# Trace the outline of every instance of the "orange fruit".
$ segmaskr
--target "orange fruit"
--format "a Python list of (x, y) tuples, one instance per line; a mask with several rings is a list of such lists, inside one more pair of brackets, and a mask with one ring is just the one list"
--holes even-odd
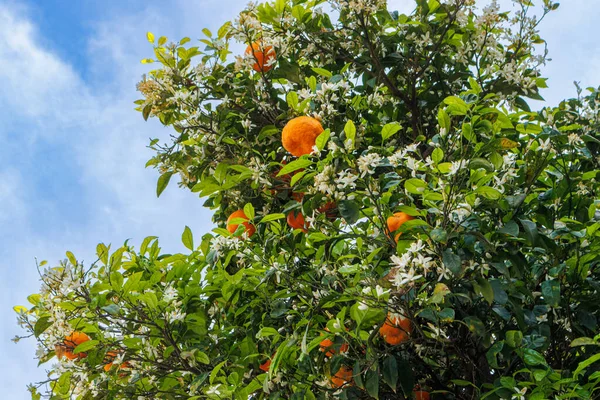
[(334, 347), (334, 343), (332, 340), (328, 339), (324, 339), (324, 340), (320, 342), (320, 351), (322, 352), (326, 352), (326, 356), (331, 358), (334, 354), (339, 353), (345, 353), (348, 351), (349, 347), (348, 343), (344, 343), (339, 347), (339, 351)]
[(261, 364), (259, 368), (263, 371), (266, 372), (268, 372), (270, 368), (271, 363), (271, 359), (268, 359), (265, 363)]
[[(322, 352), (326, 352), (326, 357), (330, 357), (337, 353), (344, 353), (348, 351), (349, 347), (348, 343), (343, 343), (339, 348), (339, 350), (335, 348), (334, 347), (334, 343), (332, 340), (328, 339), (324, 339), (324, 340), (320, 342), (320, 351)], [(326, 331), (329, 332), (329, 328), (325, 328)]]
[(418, 390), (420, 391), (414, 391), (415, 399), (418, 400), (430, 400), (430, 396), (429, 392)]
[(327, 218), (330, 220), (335, 220), (337, 213), (337, 206), (335, 202), (329, 202), (324, 205), (318, 208), (317, 211), (321, 213), (325, 213)]
[[(124, 369), (130, 369), (131, 367), (130, 363), (127, 361), (126, 361), (119, 365), (119, 370)], [(105, 364), (103, 368), (105, 372), (109, 372), (113, 365), (113, 363), (111, 362), (106, 364)], [(125, 375), (124, 373), (120, 373), (119, 376), (123, 377)]]
[(256, 41), (247, 47), (245, 52), (247, 55), (251, 55), (255, 62), (252, 67), (256, 72), (267, 72), (272, 69), (273, 65), (266, 65), (272, 60), (276, 58), (276, 53), (272, 46), (263, 46), (262, 41)]
[[(238, 228), (239, 224), (230, 223), (230, 221), (236, 218), (242, 218), (248, 220), (248, 219), (243, 210), (240, 209), (234, 212), (228, 217), (227, 222), (227, 229), (230, 233), (234, 233)], [(253, 225), (247, 221), (243, 223), (248, 239), (255, 233), (256, 229)]]
[(119, 354), (115, 351), (108, 351), (105, 356), (105, 361), (109, 361), (105, 364), (103, 368), (105, 372), (108, 372), (111, 368), (113, 364), (113, 362), (114, 358)]
[(314, 118), (306, 116), (300, 116), (289, 121), (283, 129), (282, 134), (282, 144), (285, 149), (294, 156), (299, 157), (305, 154), (310, 154), (313, 150), (313, 146), (315, 145), (316, 139), (324, 130), (320, 122)]
[[(398, 229), (406, 222), (415, 218), (403, 212), (396, 212), (391, 216), (387, 218), (387, 226), (391, 234)], [(394, 238), (397, 243), (401, 233), (397, 233)]]
[(294, 200), (298, 202), (301, 202), (304, 197), (305, 194), (302, 192), (292, 192), (291, 197)]
[(307, 227), (307, 225), (303, 216), (301, 212), (300, 212), (293, 211), (289, 213), (287, 217), (287, 221), (288, 225), (294, 229), (301, 229), (304, 233), (308, 232)]
[(87, 353), (80, 353), (74, 354), (73, 351), (77, 346), (89, 340), (90, 340), (89, 336), (82, 332), (75, 331), (65, 338), (62, 344), (57, 344), (55, 347), (55, 352), (58, 359), (60, 359), (64, 356), (71, 360), (83, 358), (87, 357)]
[(388, 314), (388, 317), (385, 322), (383, 326), (380, 328), (379, 333), (384, 339), (388, 344), (395, 346), (407, 341), (408, 341), (410, 333), (412, 332), (412, 325), (410, 320), (406, 318), (391, 318)]
[(345, 366), (341, 366), (339, 370), (331, 378), (331, 382), (333, 386), (338, 388), (343, 386), (346, 384), (351, 384), (353, 377), (353, 370)]

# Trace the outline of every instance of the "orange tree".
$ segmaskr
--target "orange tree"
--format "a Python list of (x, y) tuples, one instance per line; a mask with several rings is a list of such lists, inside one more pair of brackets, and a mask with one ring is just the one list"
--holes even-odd
[[(182, 235), (188, 254), (162, 254), (156, 238), (150, 236), (135, 250), (129, 243), (115, 250), (100, 243), (97, 262), (85, 267), (70, 252), (59, 266), (43, 271), (41, 292), (30, 297), (33, 308), (17, 307), (20, 323), (38, 340), (40, 363), (59, 355), (45, 382), (51, 398), (218, 399), (429, 399), (529, 399), (596, 398), (600, 379), (598, 326), (600, 239), (600, 204), (598, 186), (600, 93), (593, 88), (555, 106), (532, 112), (526, 99), (541, 99), (540, 90), (547, 85), (539, 70), (546, 60), (545, 44), (535, 29), (543, 17), (559, 6), (550, 0), (538, 3), (539, 17), (532, 17), (530, 0), (517, 0), (513, 12), (501, 11), (495, 2), (479, 11), (472, 0), (417, 0), (410, 16), (388, 10), (384, 0), (281, 0), (249, 7), (215, 34), (205, 29), (200, 47), (191, 45), (188, 37), (174, 44), (148, 34), (154, 53), (159, 68), (149, 72), (138, 87), (144, 98), (137, 103), (144, 118), (156, 118), (175, 132), (169, 140), (151, 140), (156, 155), (147, 164), (159, 169), (158, 196), (174, 174), (214, 212), (215, 229), (196, 242), (187, 226)], [(42, 383), (30, 387), (34, 398), (41, 397)]]

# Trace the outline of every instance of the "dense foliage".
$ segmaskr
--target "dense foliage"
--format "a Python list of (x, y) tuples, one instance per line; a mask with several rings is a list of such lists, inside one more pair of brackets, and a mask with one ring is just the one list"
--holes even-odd
[(479, 10), (473, 0), (417, 0), (412, 15), (388, 11), (385, 0), (281, 0), (249, 7), (215, 34), (205, 29), (202, 47), (190, 47), (188, 37), (174, 44), (148, 34), (156, 55), (144, 63), (161, 63), (140, 84), (139, 112), (173, 129), (172, 141), (152, 140), (157, 155), (147, 163), (159, 169), (158, 196), (174, 174), (212, 210), (217, 228), (197, 242), (187, 226), (181, 237), (190, 254), (161, 254), (156, 237), (148, 237), (137, 250), (129, 243), (115, 250), (100, 243), (97, 262), (86, 268), (71, 253), (59, 266), (43, 270), (41, 293), (30, 296), (31, 308), (18, 307), (20, 323), (38, 339), (40, 362), (62, 357), (49, 371), (50, 398), (283, 399), (428, 399), (529, 399), (596, 398), (600, 386), (598, 318), (600, 299), (600, 242), (599, 155), (600, 92), (592, 89), (554, 107), (531, 112), (526, 99), (541, 99), (540, 90), (547, 85), (539, 70), (546, 60), (545, 42), (536, 34), (539, 21), (559, 6), (548, 0), (538, 5), (539, 17), (532, 17), (530, 0), (517, 0), (512, 12), (501, 11), (495, 2)]

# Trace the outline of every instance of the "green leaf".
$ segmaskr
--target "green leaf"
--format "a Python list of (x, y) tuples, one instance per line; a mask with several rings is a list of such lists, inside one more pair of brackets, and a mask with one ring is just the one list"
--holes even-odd
[(287, 103), (291, 109), (296, 110), (298, 106), (298, 95), (296, 92), (292, 91), (288, 92), (288, 93), (286, 97), (287, 101)]
[(556, 280), (547, 280), (541, 283), (541, 288), (542, 294), (546, 303), (551, 306), (556, 307), (559, 305), (560, 297), (560, 283)]
[(396, 133), (401, 129), (401, 125), (397, 122), (393, 122), (387, 124), (383, 127), (381, 132), (382, 140), (384, 141)]
[(33, 305), (36, 306), (40, 300), (41, 299), (41, 295), (39, 294), (32, 294), (27, 297), (28, 302)]
[(446, 267), (456, 276), (460, 275), (462, 271), (462, 264), (460, 256), (454, 254), (450, 248), (448, 248), (443, 251), (443, 262)]
[(49, 318), (49, 316), (45, 316), (38, 319), (34, 327), (34, 336), (39, 337), (46, 329), (52, 325), (52, 323)]
[(356, 127), (353, 121), (352, 120), (348, 120), (345, 125), (344, 130), (347, 139), (350, 139), (352, 142), (354, 146), (355, 143), (356, 131)]
[(477, 278), (477, 284), (479, 292), (490, 305), (493, 303), (494, 299), (494, 292), (492, 287), (489, 281), (482, 277)]
[(424, 212), (422, 212), (413, 207), (404, 205), (397, 207), (398, 211), (399, 211), (403, 212), (411, 216), (416, 217), (423, 216), (424, 214)]
[(217, 365), (215, 367), (212, 371), (210, 375), (209, 381), (211, 385), (213, 384), (217, 376), (223, 367), (228, 361), (229, 360), (224, 360), (226, 361), (223, 361)]
[(353, 379), (356, 386), (362, 389), (364, 389), (364, 383), (361, 374), (362, 371), (361, 366), (359, 361), (357, 360), (354, 365), (353, 370)]
[(513, 237), (518, 237), (519, 233), (519, 227), (517, 223), (513, 220), (509, 220), (503, 227), (498, 230), (498, 232), (506, 234)]
[(259, 223), (264, 223), (269, 222), (280, 219), (285, 219), (286, 217), (286, 215), (282, 213), (277, 213), (275, 214), (269, 214), (262, 218)]
[(398, 374), (402, 390), (406, 398), (411, 398), (412, 396), (413, 389), (415, 385), (412, 365), (406, 360), (398, 360)]
[(489, 365), (493, 368), (501, 368), (498, 364), (497, 355), (501, 352), (503, 348), (504, 342), (500, 341), (495, 343), (494, 343), (486, 353), (486, 358), (488, 362)]
[(333, 75), (331, 72), (323, 68), (316, 68), (316, 67), (311, 69), (318, 74), (327, 78), (331, 78)]
[(147, 39), (149, 43), (154, 44), (155, 38), (153, 34), (154, 33), (148, 32), (147, 31), (146, 37), (147, 35)]
[(524, 357), (523, 355), (523, 357), (526, 364), (529, 365), (535, 366), (536, 365), (546, 365), (546, 361), (544, 357), (538, 352), (532, 349), (527, 348), (523, 350)]
[(203, 353), (205, 352), (197, 351), (195, 354), (195, 360), (201, 363), (206, 365), (210, 364), (210, 359), (207, 354)]
[(405, 189), (410, 193), (415, 194), (422, 194), (424, 193), (428, 186), (426, 182), (420, 179), (414, 178), (406, 180), (404, 185)]
[(448, 235), (446, 231), (442, 228), (435, 228), (437, 229), (433, 229), (430, 233), (430, 236), (433, 241), (441, 243), (447, 243), (447, 239)]
[(476, 136), (470, 123), (463, 123), (462, 128), (462, 136), (470, 142), (476, 142)]
[[(301, 179), (307, 174), (307, 171), (300, 171), (302, 172), (298, 172), (293, 175), (292, 178), (290, 182), (290, 186), (292, 186), (292, 187)], [(328, 129), (327, 131), (329, 131)]]
[(325, 129), (316, 139), (315, 144), (319, 151), (320, 151), (324, 149), (326, 144), (330, 137), (330, 129)]
[(469, 316), (464, 318), (464, 323), (466, 324), (470, 331), (480, 336), (484, 336), (485, 334), (485, 326), (484, 324), (479, 318), (471, 316)]
[(182, 234), (182, 242), (186, 248), (187, 248), (192, 251), (194, 250), (193, 239), (193, 235), (190, 228), (186, 225)]
[(85, 352), (90, 350), (96, 347), (100, 342), (99, 340), (88, 340), (78, 345), (73, 351), (74, 354)]
[(338, 203), (338, 208), (341, 215), (346, 221), (350, 225), (354, 224), (359, 218), (360, 214), (360, 208), (358, 204), (354, 201), (350, 200), (343, 200)]
[(476, 188), (475, 193), (479, 194), (485, 198), (491, 200), (497, 200), (501, 198), (502, 197), (502, 193), (496, 189), (488, 186), (481, 186), (481, 187)]
[(469, 163), (469, 168), (474, 170), (479, 169), (483, 169), (487, 171), (488, 172), (493, 172), (495, 169), (494, 165), (489, 161), (485, 159), (481, 158), (473, 158)]
[(378, 365), (375, 368), (375, 370), (369, 369), (366, 374), (365, 385), (367, 391), (370, 396), (376, 399), (379, 399), (379, 370)]
[(438, 115), (437, 119), (441, 129), (445, 129), (446, 133), (449, 133), (451, 125), (451, 121), (449, 116), (443, 108), (439, 108)]
[(526, 236), (531, 245), (534, 246), (538, 243), (539, 239), (537, 228), (536, 224), (534, 222), (527, 220), (523, 219), (519, 219), (524, 229), (525, 233)]
[(75, 257), (72, 252), (68, 251), (66, 253), (67, 258), (72, 265), (75, 266), (78, 264), (78, 263)]
[(158, 180), (156, 193), (158, 198), (166, 188), (168, 185), (172, 175), (173, 175), (173, 172), (169, 171), (161, 175)]
[(531, 112), (531, 110), (529, 106), (525, 100), (520, 97), (517, 97), (515, 100), (515, 104), (518, 108), (527, 112)]
[(440, 148), (435, 148), (432, 153), (431, 156), (433, 162), (437, 164), (443, 160), (444, 154), (443, 150)]
[(250, 203), (246, 203), (243, 209), (245, 215), (247, 219), (251, 221), (254, 219), (255, 215), (255, 211), (253, 205)]
[(573, 347), (585, 346), (590, 345), (596, 345), (596, 346), (600, 345), (600, 344), (591, 338), (585, 337), (579, 337), (581, 338), (577, 338), (571, 342), (570, 346)]
[(438, 313), (438, 315), (441, 320), (445, 322), (450, 322), (454, 321), (455, 317), (455, 312), (453, 309), (449, 308), (444, 308), (443, 310)]
[[(152, 110), (152, 104), (147, 104), (142, 110), (142, 115), (144, 119), (145, 120), (147, 121), (149, 117)], [(143, 59), (142, 62), (144, 61)]]
[(100, 261), (105, 265), (108, 263), (108, 259), (109, 251), (108, 247), (103, 243), (99, 243), (96, 248), (96, 253)]
[(481, 87), (473, 77), (469, 77), (469, 84), (474, 93), (478, 94), (482, 92), (482, 88)]
[(447, 110), (451, 115), (464, 115), (468, 112), (469, 108), (467, 104), (463, 100), (455, 96), (451, 96), (444, 99), (444, 103), (448, 105)]
[(389, 354), (384, 360), (382, 364), (383, 379), (390, 387), (396, 393), (396, 389), (398, 380), (398, 369), (397, 362), (395, 357)]
[(283, 167), (277, 175), (279, 177), (309, 166), (313, 164), (313, 161), (306, 159), (301, 159), (303, 158), (292, 161), (283, 166)]
[(102, 309), (112, 315), (118, 315), (120, 310), (119, 306), (115, 304), (109, 304), (109, 305), (102, 307)]

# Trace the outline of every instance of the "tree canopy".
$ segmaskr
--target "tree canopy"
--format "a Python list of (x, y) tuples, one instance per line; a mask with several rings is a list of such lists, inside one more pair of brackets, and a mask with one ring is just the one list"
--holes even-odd
[(598, 180), (600, 147), (600, 91), (577, 87), (577, 97), (533, 112), (527, 101), (540, 100), (547, 81), (540, 72), (547, 59), (545, 43), (536, 31), (540, 21), (559, 4), (545, 0), (534, 6), (530, 0), (515, 0), (513, 10), (501, 10), (495, 0), (481, 10), (473, 0), (416, 0), (414, 11), (408, 15), (389, 10), (385, 0), (280, 0), (251, 5), (214, 33), (204, 29), (198, 45), (186, 37), (174, 43), (147, 33), (155, 55), (141, 62), (156, 66), (137, 86), (144, 98), (136, 103), (144, 119), (155, 118), (172, 129), (171, 136), (150, 141), (156, 155), (146, 163), (159, 171), (157, 195), (161, 195), (175, 174), (180, 186), (198, 194), (214, 213), (215, 229), (196, 240), (187, 226), (181, 238), (189, 253), (163, 255), (156, 237), (147, 237), (138, 247), (97, 245), (97, 262), (83, 266), (71, 252), (57, 267), (43, 265), (41, 293), (29, 296), (32, 308), (16, 307), (21, 325), (38, 340), (40, 364), (54, 359), (47, 381), (30, 387), (33, 399), (157, 399), (533, 399), (596, 398), (600, 384), (598, 319), (600, 298), (600, 205)]

